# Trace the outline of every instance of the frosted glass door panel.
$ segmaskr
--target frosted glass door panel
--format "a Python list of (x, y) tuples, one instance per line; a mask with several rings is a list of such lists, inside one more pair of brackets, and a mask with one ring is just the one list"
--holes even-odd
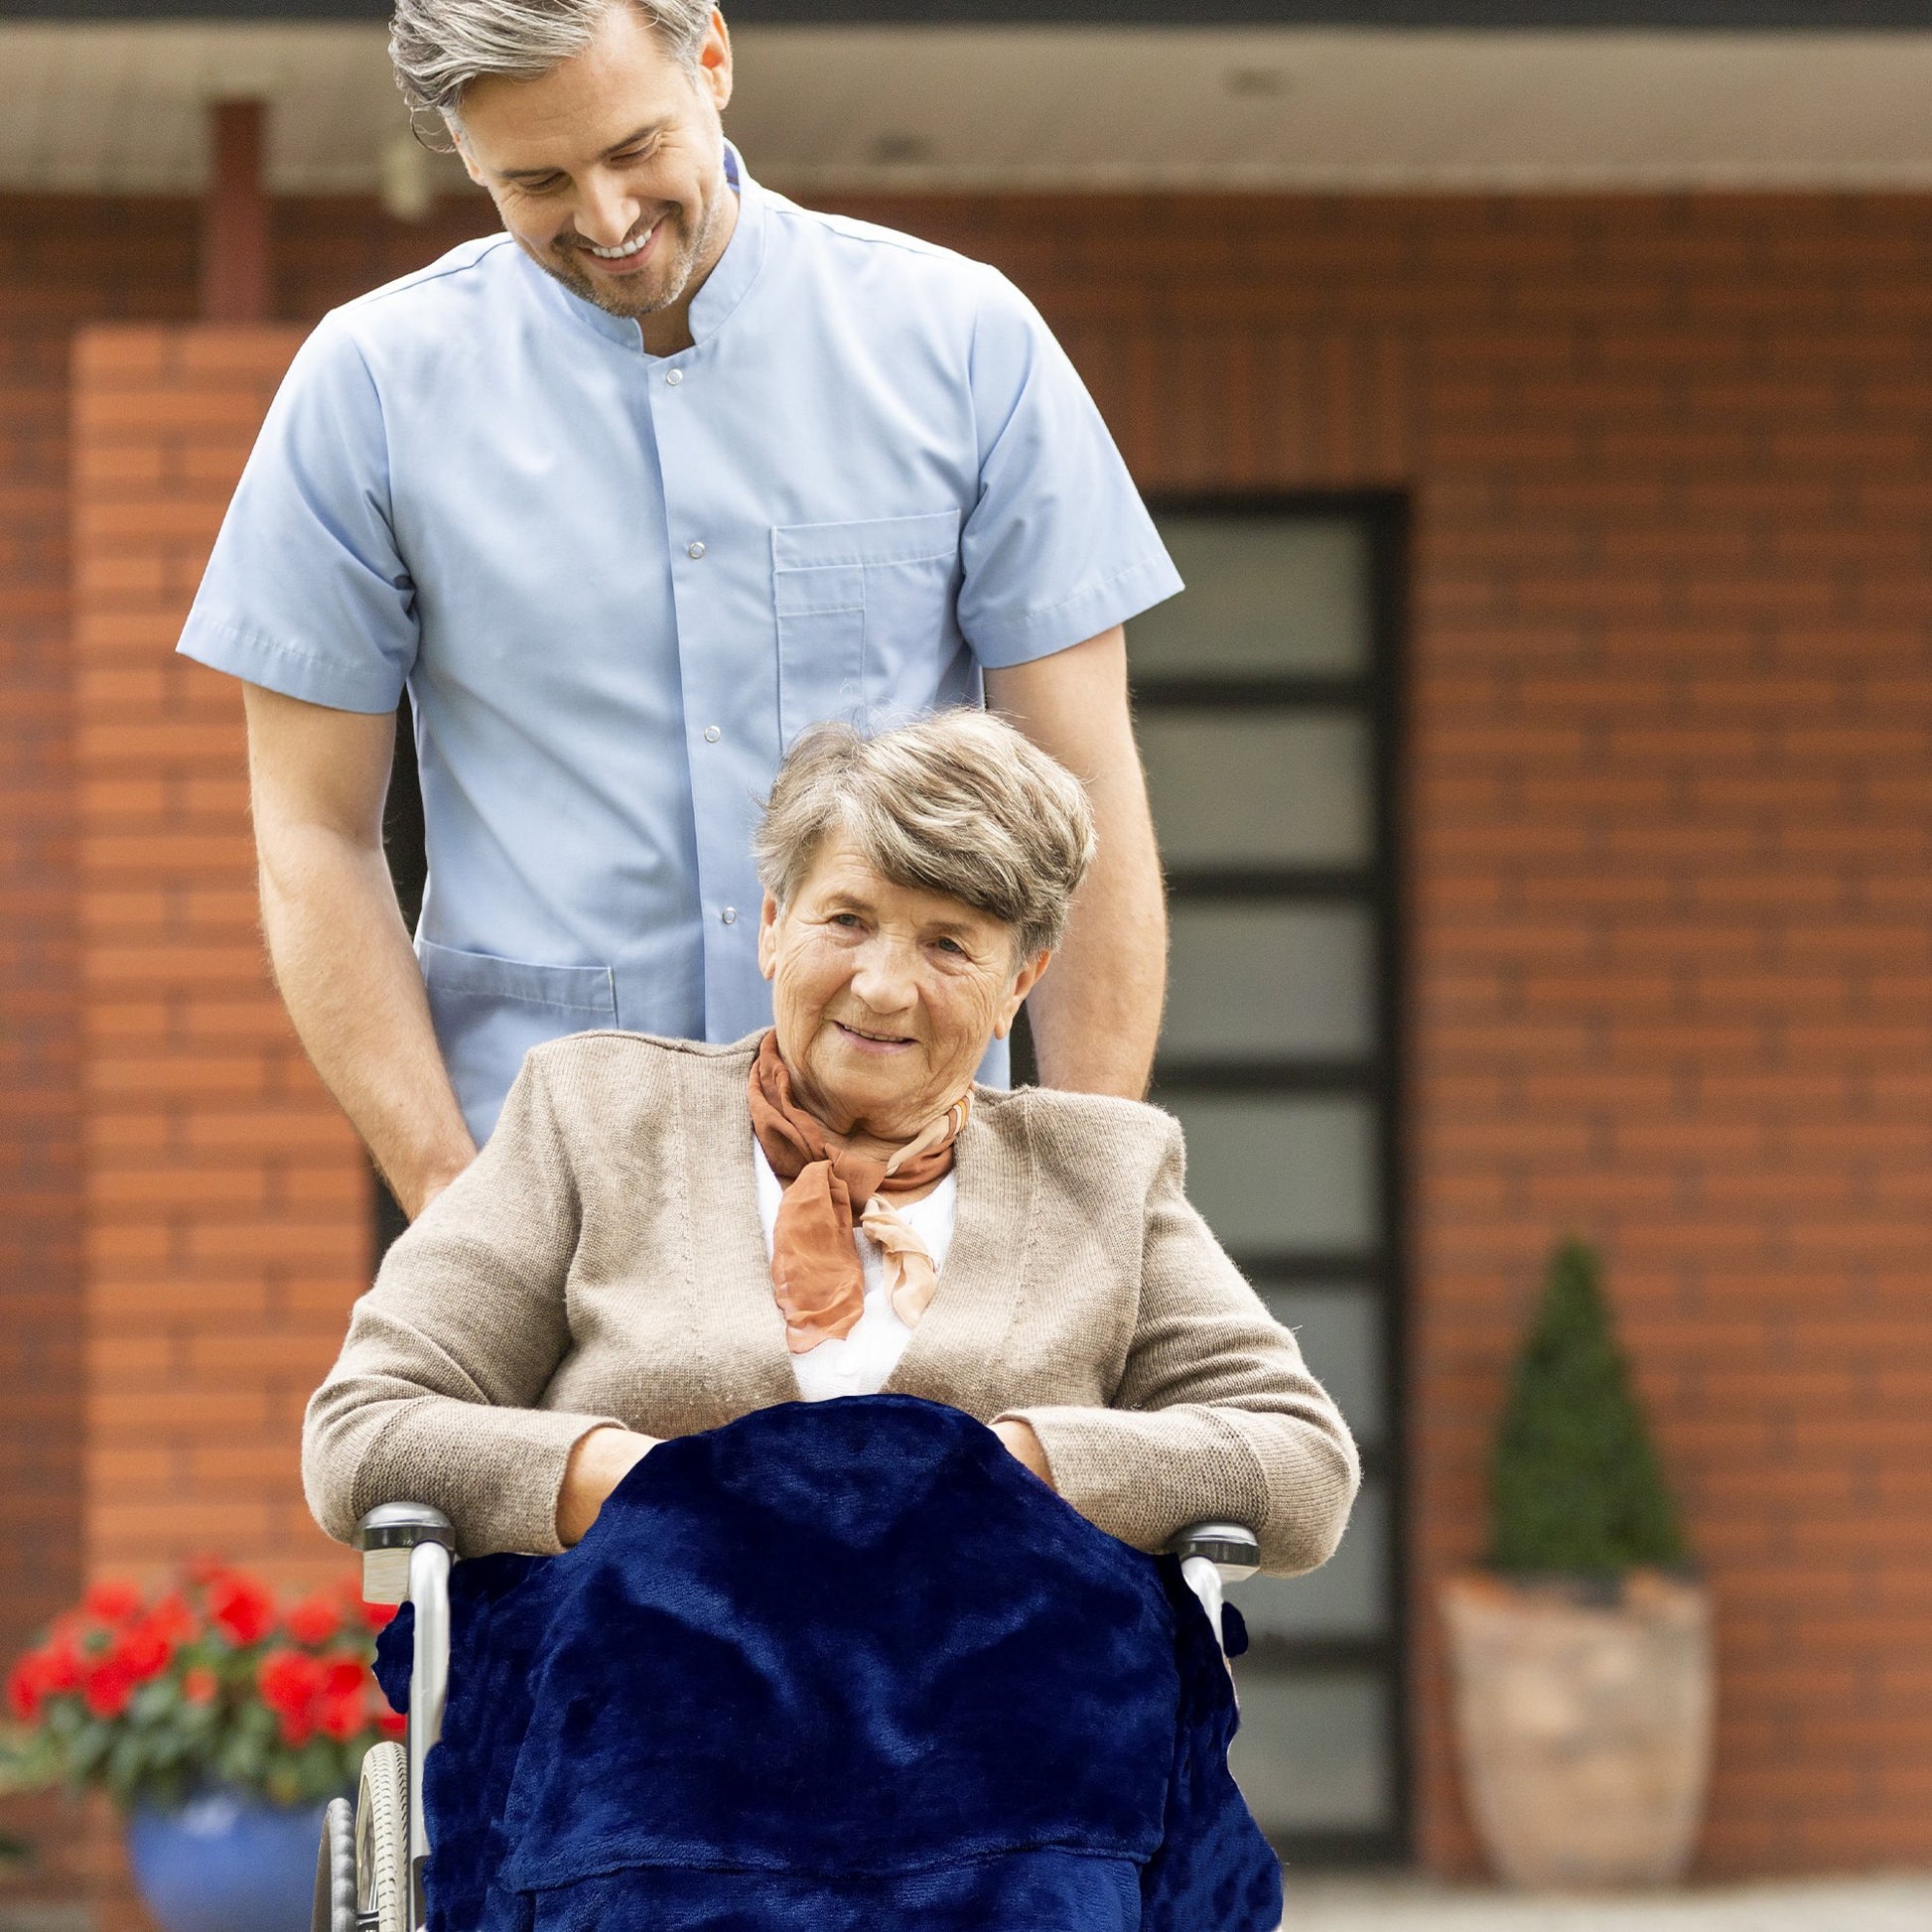
[(1372, 1104), (1364, 1098), (1174, 1094), (1162, 1101), (1181, 1120), (1186, 1139), (1188, 1194), (1225, 1246), (1237, 1253), (1369, 1253), (1375, 1248), (1377, 1231), (1375, 1130)]
[(1138, 730), (1163, 856), (1173, 877), (1169, 997), (1157, 1057), (1157, 1099), (1179, 1118), (1187, 1140), (1189, 1196), (1289, 1328), (1369, 1455), (1371, 1469), (1336, 1554), (1307, 1578), (1251, 1580), (1232, 1592), (1256, 1642), (1238, 1669), (1243, 1719), (1229, 1760), (1261, 1823), (1295, 1864), (1403, 1857), (1399, 1715), (1404, 1606), (1395, 1596), (1402, 1490), (1388, 1373), (1396, 1281), (1382, 1155), (1392, 1129), (1400, 1039), (1383, 966), (1394, 955), (1395, 854), (1384, 849), (1387, 720), (1396, 695), (1379, 595), (1402, 569), (1389, 524), (1327, 503), (1206, 512), (1196, 502), (1159, 519), (1188, 590), (1128, 624)]
[(1300, 1056), (1344, 1058), (1366, 1056), (1375, 1049), (1375, 954), (1372, 916), (1364, 907), (1181, 902), (1173, 905), (1169, 995), (1162, 1050), (1176, 1058), (1229, 1061)]
[(1317, 1678), (1298, 1678), (1250, 1672), (1241, 1679), (1241, 1726), (1229, 1751), (1229, 1765), (1263, 1831), (1278, 1835), (1320, 1830), (1373, 1829), (1387, 1822), (1391, 1786), (1385, 1683), (1366, 1673)]
[(1311, 519), (1290, 523), (1175, 514), (1161, 519), (1162, 532), (1187, 589), (1129, 624), (1130, 662), (1135, 675), (1350, 676), (1366, 669), (1371, 647), (1368, 600), (1369, 565), (1366, 533), (1354, 520)]
[(1175, 710), (1143, 715), (1139, 732), (1164, 858), (1171, 867), (1302, 866), (1347, 868), (1368, 864), (1373, 846), (1372, 778), (1368, 727), (1359, 716), (1313, 712), (1262, 715)]
[(1383, 1315), (1378, 1298), (1358, 1288), (1310, 1287), (1266, 1288), (1262, 1297), (1274, 1318), (1295, 1330), (1307, 1364), (1337, 1404), (1359, 1442), (1378, 1443), (1386, 1427)]
[[(1342, 1543), (1327, 1564), (1304, 1577), (1294, 1579), (1255, 1577), (1232, 1593), (1253, 1638), (1381, 1637), (1389, 1628), (1387, 1557), (1390, 1527), (1386, 1493), (1379, 1484), (1369, 1483), (1359, 1493)], [(1242, 1675), (1244, 1696), (1248, 1679)]]

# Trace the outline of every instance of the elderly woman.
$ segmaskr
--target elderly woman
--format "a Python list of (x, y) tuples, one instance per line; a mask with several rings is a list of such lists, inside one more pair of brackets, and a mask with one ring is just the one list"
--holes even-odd
[(1101, 1529), (1150, 1551), (1200, 1519), (1239, 1520), (1257, 1531), (1267, 1571), (1302, 1573), (1334, 1550), (1359, 1476), (1353, 1444), (1334, 1407), (1186, 1199), (1178, 1124), (1148, 1105), (1054, 1091), (977, 1089), (972, 1074), (1047, 966), (1094, 842), (1080, 783), (1017, 733), (982, 713), (952, 712), (870, 739), (827, 725), (801, 738), (779, 771), (757, 841), (764, 897), (759, 960), (773, 989), (774, 1028), (723, 1047), (610, 1032), (579, 1035), (530, 1053), (496, 1131), (477, 1161), (392, 1249), (306, 1420), (303, 1471), (314, 1513), (340, 1539), (370, 1506), (407, 1497), (447, 1511), (462, 1553), (556, 1553), (581, 1538), (618, 1482), (660, 1440), (714, 1428), (768, 1405), (888, 1391), (925, 1397), (983, 1420), (1023, 1463)]

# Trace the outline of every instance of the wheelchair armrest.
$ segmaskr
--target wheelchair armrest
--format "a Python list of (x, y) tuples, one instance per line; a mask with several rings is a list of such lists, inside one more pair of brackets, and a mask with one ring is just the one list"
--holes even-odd
[(1190, 1559), (1203, 1559), (1214, 1566), (1223, 1584), (1240, 1583), (1255, 1575), (1260, 1566), (1260, 1545), (1254, 1533), (1244, 1526), (1219, 1522), (1194, 1524), (1177, 1533), (1168, 1545), (1168, 1552), (1185, 1562)]
[(427, 1505), (406, 1502), (381, 1505), (365, 1514), (357, 1524), (352, 1541), (362, 1556), (362, 1595), (365, 1602), (400, 1603), (409, 1599), (411, 1552), (422, 1543), (433, 1543), (454, 1554), (455, 1542), (453, 1526), (445, 1513)]

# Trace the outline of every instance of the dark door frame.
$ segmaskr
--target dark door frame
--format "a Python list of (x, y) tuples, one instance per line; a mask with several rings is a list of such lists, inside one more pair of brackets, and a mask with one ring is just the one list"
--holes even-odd
[(1307, 1059), (1229, 1066), (1161, 1060), (1156, 1069), (1155, 1093), (1361, 1093), (1376, 1105), (1382, 1243), (1374, 1256), (1238, 1253), (1235, 1258), (1260, 1288), (1317, 1281), (1355, 1282), (1378, 1290), (1383, 1313), (1381, 1365), (1388, 1420), (1383, 1440), (1365, 1456), (1366, 1472), (1384, 1483), (1389, 1502), (1390, 1628), (1382, 1637), (1258, 1642), (1253, 1659), (1312, 1670), (1374, 1667), (1390, 1686), (1387, 1749), (1392, 1781), (1390, 1826), (1379, 1830), (1310, 1832), (1276, 1840), (1287, 1863), (1333, 1866), (1407, 1863), (1413, 1852), (1408, 1487), (1401, 1447), (1407, 1411), (1406, 1067), (1407, 890), (1404, 799), (1410, 508), (1401, 491), (1160, 494), (1149, 497), (1154, 513), (1210, 515), (1223, 518), (1349, 518), (1365, 531), (1369, 544), (1371, 660), (1364, 676), (1149, 676), (1134, 683), (1137, 713), (1280, 707), (1347, 709), (1367, 718), (1371, 730), (1375, 845), (1365, 869), (1267, 868), (1232, 872), (1174, 867), (1168, 880), (1171, 899), (1367, 903), (1377, 919), (1376, 1046), (1369, 1062)]

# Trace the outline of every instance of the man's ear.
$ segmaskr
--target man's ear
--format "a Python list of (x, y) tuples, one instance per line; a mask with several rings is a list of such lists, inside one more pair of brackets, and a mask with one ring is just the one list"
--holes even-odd
[(722, 113), (731, 101), (734, 85), (734, 60), (729, 28), (721, 12), (714, 8), (708, 35), (699, 52), (698, 65), (698, 82), (708, 91), (717, 110)]
[(453, 115), (445, 113), (444, 119), (455, 148), (471, 180), (481, 187), (488, 187), (475, 158), (460, 122)]

